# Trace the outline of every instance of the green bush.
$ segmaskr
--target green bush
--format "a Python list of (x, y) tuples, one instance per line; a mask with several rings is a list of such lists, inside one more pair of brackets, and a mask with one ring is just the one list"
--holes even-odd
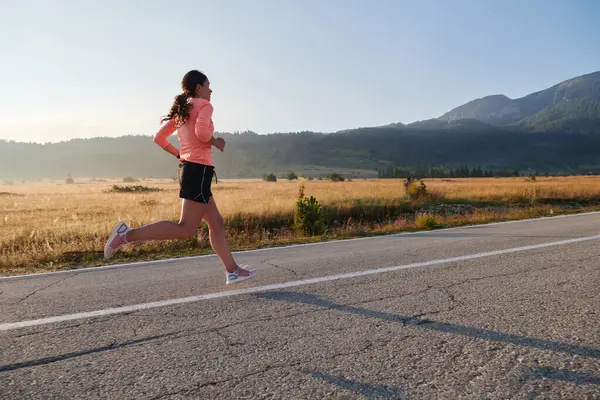
[(319, 235), (326, 233), (326, 227), (321, 206), (315, 197), (311, 196), (309, 198), (304, 195), (304, 185), (302, 184), (299, 190), (299, 195), (296, 204), (296, 211), (294, 217), (294, 227), (297, 233), (299, 233), (310, 236)]
[(529, 201), (531, 207), (535, 207), (537, 203), (538, 197), (538, 191), (537, 186), (534, 186)]
[(416, 226), (420, 229), (433, 229), (438, 226), (437, 218), (435, 215), (429, 214), (422, 214), (416, 217)]
[(409, 200), (422, 200), (428, 197), (428, 193), (427, 188), (425, 184), (422, 180), (417, 183), (415, 179), (409, 177), (409, 178), (404, 181), (404, 184), (406, 196)]
[(286, 174), (286, 179), (290, 181), (298, 179), (298, 177), (296, 173), (292, 171), (291, 171)]
[(337, 173), (331, 173), (327, 175), (327, 179), (328, 179), (334, 182), (340, 182), (345, 180), (345, 178), (341, 175)]
[(267, 173), (263, 174), (263, 180), (269, 182), (276, 182), (277, 180), (277, 178), (275, 174), (271, 173), (272, 174), (265, 174)]
[(145, 192), (158, 192), (163, 190), (159, 188), (156, 188), (139, 185), (129, 186), (123, 186), (113, 185), (113, 187), (112, 188), (107, 190), (108, 192), (113, 193), (129, 193), (136, 192), (134, 193)]

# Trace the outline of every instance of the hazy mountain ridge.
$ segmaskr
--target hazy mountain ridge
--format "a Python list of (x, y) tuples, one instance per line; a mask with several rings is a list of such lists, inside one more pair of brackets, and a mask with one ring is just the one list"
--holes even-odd
[[(600, 166), (600, 103), (600, 71), (565, 81), (546, 89), (515, 100), (500, 94), (471, 101), (437, 118), (408, 124), (396, 123), (381, 126), (346, 130), (328, 134), (312, 132), (280, 133), (261, 135), (252, 132), (219, 134), (227, 140), (226, 152), (213, 151), (218, 177), (243, 178), (260, 177), (265, 171), (279, 174), (302, 165), (314, 171), (313, 175), (324, 175), (313, 166), (362, 170), (374, 170), (391, 166), (405, 166), (414, 168), (422, 165), (451, 167), (464, 164), (506, 168), (532, 169), (542, 171), (586, 172)], [(177, 169), (177, 160), (157, 147), (150, 136), (124, 136), (117, 138), (76, 139), (54, 144), (40, 144), (0, 141), (0, 179), (34, 179), (46, 177), (86, 176), (91, 177), (175, 177)], [(177, 145), (176, 134), (169, 139)]]
[(563, 123), (567, 121), (600, 119), (600, 71), (566, 80), (547, 89), (533, 93), (518, 99), (510, 99), (503, 95), (494, 95), (474, 100), (458, 107), (442, 115), (438, 120), (448, 122), (463, 119), (475, 119), (493, 125), (502, 126), (516, 124), (529, 131), (545, 131), (552, 130), (559, 131)]

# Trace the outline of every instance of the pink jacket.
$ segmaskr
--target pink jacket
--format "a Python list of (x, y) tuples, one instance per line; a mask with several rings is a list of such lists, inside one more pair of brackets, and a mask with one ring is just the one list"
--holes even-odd
[(155, 135), (154, 142), (162, 148), (168, 145), (168, 137), (177, 130), (178, 134), (180, 155), (180, 159), (196, 163), (213, 166), (212, 147), (210, 141), (214, 132), (214, 125), (212, 120), (213, 108), (212, 104), (208, 100), (197, 98), (191, 98), (187, 100), (193, 104), (188, 120), (178, 130), (172, 119), (166, 122)]

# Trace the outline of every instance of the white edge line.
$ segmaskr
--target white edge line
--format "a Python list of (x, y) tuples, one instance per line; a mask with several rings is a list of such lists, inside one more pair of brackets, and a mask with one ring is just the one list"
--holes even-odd
[(160, 301), (79, 313), (61, 315), (52, 317), (0, 324), (0, 332), (22, 328), (82, 319), (127, 313), (161, 307), (213, 299), (229, 297), (273, 290), (289, 288), (312, 284), (352, 278), (419, 267), (424, 267), (442, 264), (520, 252), (568, 244), (572, 244), (600, 239), (600, 235), (584, 237), (500, 250), (421, 262), (398, 266), (385, 267), (342, 274), (299, 280), (235, 290)]
[[(500, 225), (533, 222), (554, 219), (558, 219), (590, 215), (600, 214), (600, 210), (592, 212), (578, 213), (554, 216), (538, 217), (524, 219), (460, 226), (430, 230), (377, 235), (346, 239), (337, 239), (333, 240), (309, 243), (305, 243), (283, 246), (266, 247), (258, 249), (235, 251), (231, 253), (235, 255), (245, 254), (265, 251), (282, 250), (294, 248), (341, 243), (365, 240), (369, 240), (405, 236), (426, 235), (432, 233), (463, 229), (480, 228)], [(68, 274), (75, 274), (105, 270), (137, 267), (158, 264), (162, 264), (216, 257), (216, 254), (203, 254), (205, 255), (169, 258), (156, 260), (142, 261), (120, 264), (116, 264), (93, 267), (84, 267), (57, 271), (37, 273), (22, 275), (0, 276), (0, 281), (35, 278), (45, 276)]]

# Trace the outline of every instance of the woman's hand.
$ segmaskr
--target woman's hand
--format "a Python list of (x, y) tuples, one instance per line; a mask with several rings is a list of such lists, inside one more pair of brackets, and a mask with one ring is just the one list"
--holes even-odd
[(222, 152), (223, 152), (225, 145), (225, 140), (222, 138), (213, 138), (212, 145), (216, 147)]

